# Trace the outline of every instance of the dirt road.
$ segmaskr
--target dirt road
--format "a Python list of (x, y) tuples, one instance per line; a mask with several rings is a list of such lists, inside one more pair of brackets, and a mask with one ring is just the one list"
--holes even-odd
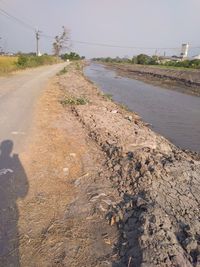
[(34, 105), (42, 90), (45, 84), (51, 76), (55, 75), (59, 70), (61, 70), (66, 63), (62, 63), (56, 65), (40, 67), (38, 68), (25, 70), (9, 77), (0, 78), (0, 140), (12, 139), (15, 144), (15, 151), (19, 151), (20, 147), (22, 148), (27, 132), (30, 127)]
[[(3, 78), (2, 83), (7, 84), (1, 92), (2, 96), (2, 103), (7, 102), (7, 110), (11, 109), (10, 121), (14, 118), (13, 128), (9, 124), (2, 134), (2, 138), (11, 138), (11, 140), (2, 140), (1, 147), (0, 166), (0, 267), (22, 266), (26, 267), (45, 266), (111, 266), (113, 253), (111, 244), (118, 238), (116, 228), (111, 228), (105, 219), (105, 209), (110, 203), (113, 193), (113, 188), (108, 180), (99, 179), (100, 173), (104, 173), (104, 155), (94, 142), (90, 141), (87, 134), (83, 129), (81, 124), (76, 120), (73, 113), (66, 111), (59, 102), (63, 97), (63, 93), (58, 85), (60, 77), (53, 78), (44, 86), (47, 76), (38, 69), (29, 71), (12, 78), (19, 85), (19, 90), (15, 90), (14, 86), (10, 89), (11, 99), (17, 108), (22, 102), (26, 108), (30, 107), (31, 111), (22, 109), (16, 116), (8, 97), (6, 93), (12, 83)], [(34, 79), (30, 82), (31, 71), (41, 75), (40, 82)], [(50, 76), (58, 71), (62, 66), (51, 69), (47, 68), (46, 73)], [(13, 139), (18, 145), (13, 154)], [(34, 87), (39, 83), (45, 89), (42, 94), (42, 87), (38, 88)], [(23, 118), (25, 122), (18, 119)], [(29, 82), (23, 85), (25, 81)]]

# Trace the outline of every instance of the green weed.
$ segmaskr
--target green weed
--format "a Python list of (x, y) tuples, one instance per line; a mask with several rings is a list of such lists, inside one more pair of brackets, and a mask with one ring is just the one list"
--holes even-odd
[(63, 106), (70, 105), (85, 105), (89, 103), (88, 99), (87, 99), (83, 97), (77, 97), (79, 98), (73, 97), (69, 97), (71, 98), (66, 98), (60, 101), (60, 102)]
[(104, 99), (111, 100), (112, 101), (113, 100), (113, 96), (110, 94), (103, 94)]
[(59, 76), (62, 75), (66, 74), (68, 72), (67, 67), (65, 67), (60, 71), (59, 71), (57, 75)]

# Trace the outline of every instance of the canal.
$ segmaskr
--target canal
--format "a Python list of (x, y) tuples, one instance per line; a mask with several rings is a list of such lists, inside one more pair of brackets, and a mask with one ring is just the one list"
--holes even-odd
[(86, 76), (98, 86), (104, 93), (112, 95), (114, 101), (126, 105), (131, 110), (138, 113), (146, 123), (150, 123), (152, 129), (164, 136), (176, 145), (184, 149), (188, 149), (200, 152), (200, 97), (187, 95), (173, 90), (151, 85), (137, 80), (118, 76), (115, 71), (110, 70), (100, 64), (92, 63), (84, 69), (85, 76)]

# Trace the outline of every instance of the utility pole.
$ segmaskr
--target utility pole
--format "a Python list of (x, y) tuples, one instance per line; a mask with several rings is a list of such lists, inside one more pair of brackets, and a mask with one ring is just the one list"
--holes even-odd
[[(1, 46), (0, 47), (0, 54), (2, 54), (3, 50)], [(0, 42), (2, 40), (1, 36), (0, 38)]]
[(36, 33), (36, 56), (39, 56), (39, 43), (40, 35), (41, 31), (37, 30)]

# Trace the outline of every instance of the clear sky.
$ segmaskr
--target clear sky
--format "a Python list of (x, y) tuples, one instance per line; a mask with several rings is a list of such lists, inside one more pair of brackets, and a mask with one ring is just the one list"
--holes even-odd
[[(157, 54), (163, 54), (165, 50), (168, 53), (175, 54), (180, 51), (176, 50), (158, 49), (161, 48), (173, 48), (180, 47), (182, 43), (187, 42), (196, 47), (200, 46), (200, 36), (199, 32), (200, 18), (200, 0), (56, 0), (0, 0), (0, 8), (41, 30), (45, 34), (52, 36), (59, 34), (63, 25), (71, 30), (71, 40), (98, 43), (102, 43), (119, 46), (140, 47), (136, 49), (132, 48), (120, 48), (86, 45), (73, 42), (73, 50), (87, 57), (110, 56), (131, 56), (142, 52), (152, 54), (158, 47)], [(4, 16), (0, 13), (0, 43), (7, 51), (12, 52), (22, 51), (26, 52), (35, 51), (35, 41), (34, 32), (18, 23)], [(41, 52), (52, 52), (52, 44), (53, 40), (45, 38), (41, 38), (40, 45)], [(191, 54), (200, 54), (200, 49), (192, 49)]]

